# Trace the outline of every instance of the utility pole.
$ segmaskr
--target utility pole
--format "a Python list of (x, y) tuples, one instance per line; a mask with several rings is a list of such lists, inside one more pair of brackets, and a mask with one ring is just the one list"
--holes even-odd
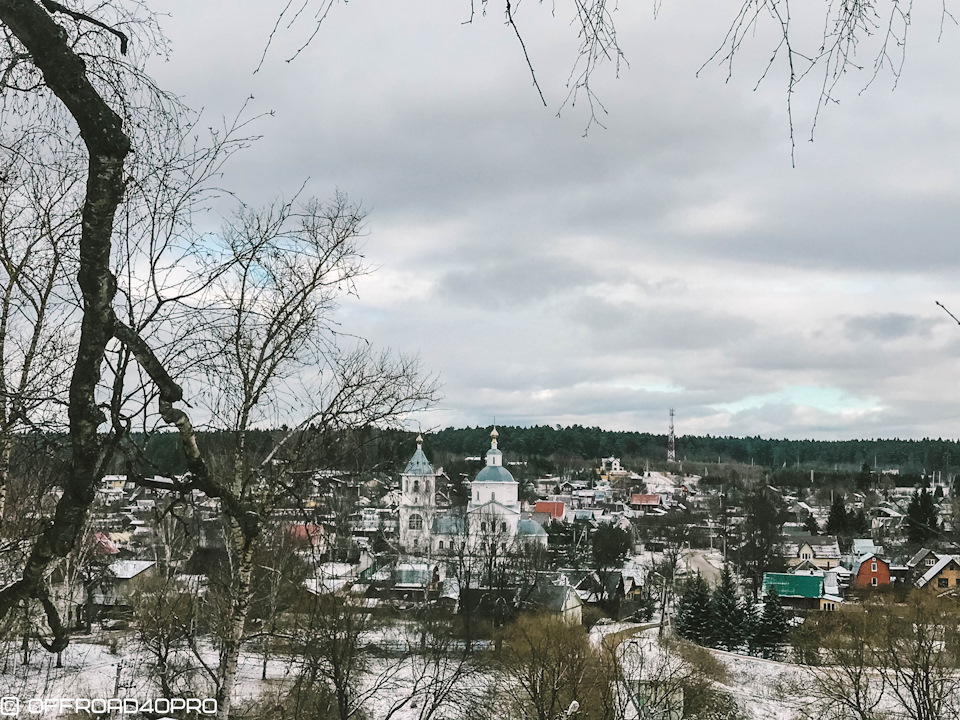
[(121, 659), (118, 663), (116, 673), (114, 689), (113, 693), (113, 697), (118, 697), (120, 689), (121, 683), (121, 675), (123, 667), (123, 660)]

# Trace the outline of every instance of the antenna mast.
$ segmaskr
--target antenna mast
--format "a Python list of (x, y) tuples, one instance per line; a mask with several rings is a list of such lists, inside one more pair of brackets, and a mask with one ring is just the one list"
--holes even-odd
[(668, 439), (667, 458), (668, 461), (675, 461), (675, 442), (674, 419), (674, 409), (670, 408), (670, 419)]

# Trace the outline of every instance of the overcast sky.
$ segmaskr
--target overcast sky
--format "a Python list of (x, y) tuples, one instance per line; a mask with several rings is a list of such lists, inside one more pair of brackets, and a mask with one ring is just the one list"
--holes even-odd
[(378, 268), (341, 309), (343, 328), (405, 353), (417, 353), (443, 383), (444, 400), (412, 423), (425, 429), (467, 425), (579, 423), (613, 429), (666, 432), (669, 408), (675, 408), (677, 433), (825, 438), (960, 436), (960, 329), (935, 303), (938, 299), (960, 315), (960, 111), (956, 88), (960, 31), (948, 26), (938, 44), (940, 16), (918, 7), (899, 85), (883, 74), (863, 93), (870, 71), (849, 73), (839, 93), (841, 102), (822, 111), (812, 144), (809, 140), (818, 80), (809, 77), (794, 98), (795, 167), (792, 163), (783, 65), (777, 63), (754, 91), (774, 42), (761, 31), (744, 49), (728, 83), (725, 67), (713, 62), (696, 74), (721, 43), (737, 3), (666, 0), (654, 20), (652, 1), (616, 12), (620, 44), (630, 66), (600, 68), (594, 82), (608, 113), (583, 137), (589, 116), (583, 102), (557, 113), (578, 46), (569, 3), (522, 3), (517, 19), (549, 107), (541, 105), (518, 43), (495, 1), (469, 25), (469, 0), (354, 1), (334, 6), (312, 43), (292, 62), (286, 62), (313, 28), (309, 17), (278, 33), (259, 72), (255, 72), (280, 2), (157, 0), (173, 48), (169, 63), (153, 66), (156, 78), (215, 124), (252, 96), (251, 111), (275, 113), (255, 126), (264, 138), (229, 164), (224, 182), (252, 205), (297, 192), (326, 198), (338, 187), (371, 210), (364, 254)]

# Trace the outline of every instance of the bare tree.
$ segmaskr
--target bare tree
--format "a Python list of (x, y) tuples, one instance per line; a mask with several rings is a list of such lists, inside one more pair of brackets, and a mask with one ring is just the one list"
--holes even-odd
[(892, 715), (918, 720), (940, 720), (957, 716), (960, 679), (957, 674), (958, 661), (957, 608), (953, 602), (922, 591), (914, 591), (904, 604), (896, 604), (889, 596), (867, 603), (864, 607), (847, 609), (815, 619), (809, 632), (816, 659), (824, 664), (810, 669), (816, 717), (874, 720)]
[(251, 605), (252, 615), (259, 627), (259, 637), (262, 654), (261, 679), (266, 680), (269, 661), (272, 653), (274, 638), (290, 639), (290, 635), (281, 616), (295, 604), (307, 573), (306, 563), (297, 552), (293, 535), (287, 527), (277, 523), (272, 523), (254, 557), (253, 595)]
[[(67, 634), (44, 581), (50, 567), (78, 544), (100, 479), (115, 448), (116, 433), (99, 434), (106, 416), (100, 403), (108, 346), (121, 328), (113, 305), (118, 283), (112, 266), (116, 213), (127, 183), (124, 164), (132, 143), (124, 125), (147, 134), (142, 114), (160, 97), (139, 69), (156, 28), (149, 14), (138, 16), (108, 4), (99, 8), (100, 19), (50, 1), (42, 5), (30, 0), (14, 0), (0, 4), (0, 19), (3, 35), (2, 74), (5, 120), (11, 118), (10, 131), (30, 143), (52, 137), (64, 148), (66, 174), (56, 175), (59, 168), (44, 155), (30, 167), (62, 178), (77, 178), (61, 195), (51, 195), (58, 203), (55, 223), (47, 222), (45, 241), (50, 260), (38, 266), (54, 267), (61, 238), (73, 238), (69, 227), (74, 226), (79, 241), (62, 254), (73, 262), (77, 281), (58, 297), (76, 317), (76, 335), (66, 338), (73, 349), (67, 367), (58, 374), (70, 380), (63, 397), (46, 398), (45, 409), (65, 408), (70, 452), (52, 522), (46, 524), (21, 567), (20, 578), (0, 589), (0, 618), (24, 601), (38, 601), (46, 615), (50, 640), (40, 639), (48, 649), (58, 651), (66, 645)], [(47, 285), (34, 283), (29, 305), (35, 328), (42, 328), (41, 313)], [(118, 41), (121, 53), (126, 54), (131, 33), (138, 42), (130, 63), (119, 59), (109, 43)], [(5, 424), (25, 421), (15, 404), (8, 406)], [(23, 354), (21, 364), (30, 376), (29, 353)], [(7, 264), (14, 271), (9, 289), (18, 281), (17, 267)], [(80, 168), (86, 163), (85, 183)], [(58, 370), (51, 358), (49, 369)], [(51, 14), (66, 20), (62, 25)], [(79, 207), (79, 223), (73, 211)]]
[(958, 614), (956, 604), (951, 600), (937, 597), (927, 591), (914, 591), (903, 608), (892, 607), (892, 603), (887, 603), (884, 614), (879, 617), (879, 635), (877, 651), (877, 668), (904, 715), (912, 720), (944, 720), (955, 717), (960, 711), (960, 676), (956, 670), (960, 665), (960, 644), (958, 636)]
[(433, 604), (425, 604), (419, 611), (416, 623), (416, 632), (424, 639), (418, 644), (408, 646), (405, 668), (412, 681), (404, 684), (397, 698), (382, 715), (383, 720), (389, 720), (409, 708), (416, 708), (416, 720), (426, 720), (453, 715), (463, 717), (470, 717), (482, 708), (488, 690), (484, 664), (459, 638), (451, 618), (439, 607)]
[(65, 388), (62, 378), (67, 366), (65, 350), (68, 333), (64, 315), (71, 312), (56, 301), (67, 283), (69, 248), (79, 232), (78, 179), (61, 156), (47, 157), (46, 162), (62, 168), (64, 172), (50, 173), (35, 157), (28, 160), (25, 155), (36, 150), (31, 143), (22, 140), (17, 146), (5, 148), (0, 191), (0, 522), (6, 505), (6, 493), (15, 438), (22, 429), (46, 429), (51, 398), (62, 399)]
[(296, 688), (299, 713), (300, 698), (308, 699), (312, 688), (321, 682), (328, 686), (334, 700), (335, 716), (340, 720), (347, 720), (362, 713), (366, 702), (377, 693), (393, 690), (400, 664), (395, 660), (380, 666), (376, 664), (371, 645), (371, 635), (379, 626), (370, 613), (349, 595), (323, 594), (316, 599), (311, 609), (308, 621), (298, 634), (304, 641), (297, 654), (303, 664)]
[(879, 658), (875, 646), (875, 636), (886, 610), (874, 604), (863, 608), (841, 608), (839, 612), (823, 614), (807, 619), (815, 628), (814, 635), (818, 638), (819, 650), (824, 666), (810, 666), (810, 694), (818, 700), (811, 709), (818, 718), (854, 718), (858, 720), (875, 720), (881, 716), (881, 708), (885, 687), (885, 674), (875, 672)]
[(547, 615), (537, 616), (522, 616), (504, 630), (504, 638), (500, 658), (503, 676), (501, 692), (507, 702), (507, 717), (529, 720), (552, 720), (561, 716), (575, 702), (579, 704), (580, 712), (576, 717), (586, 720), (614, 720), (613, 687), (604, 668), (600, 651), (592, 646), (584, 628)]
[[(206, 307), (206, 359), (202, 367), (214, 385), (205, 391), (216, 423), (231, 430), (230, 457), (209, 466), (200, 452), (190, 420), (165, 404), (164, 393), (171, 382), (159, 362), (146, 347), (137, 347), (138, 358), (161, 388), (161, 414), (178, 426), (185, 443), (191, 474), (181, 486), (181, 491), (199, 490), (220, 501), (232, 567), (227, 594), (231, 614), (220, 639), (220, 659), (216, 675), (217, 697), (221, 710), (228, 714), (253, 591), (254, 555), (263, 541), (264, 523), (279, 504), (296, 493), (296, 478), (314, 440), (356, 425), (397, 423), (407, 413), (431, 403), (437, 391), (434, 381), (421, 375), (416, 360), (373, 353), (365, 343), (344, 352), (331, 317), (340, 294), (351, 291), (353, 279), (364, 270), (355, 242), (362, 229), (363, 213), (338, 194), (331, 203), (276, 204), (259, 213), (244, 208), (222, 234), (224, 257), (213, 269), (213, 282), (201, 297)], [(301, 421), (266, 453), (248, 446), (248, 435), (258, 422), (277, 421), (277, 413), (296, 399), (301, 408)], [(309, 367), (310, 379), (299, 375)]]
[(179, 583), (173, 578), (160, 575), (150, 579), (135, 599), (134, 616), (137, 638), (147, 657), (151, 680), (164, 697), (182, 697), (197, 689), (199, 670), (189, 649), (197, 631), (198, 596), (199, 588)]

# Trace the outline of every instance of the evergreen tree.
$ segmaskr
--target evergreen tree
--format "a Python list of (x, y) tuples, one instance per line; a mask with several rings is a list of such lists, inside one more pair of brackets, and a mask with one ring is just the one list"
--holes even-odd
[(873, 484), (873, 475), (869, 463), (864, 462), (860, 471), (856, 477), (856, 486), (858, 491), (865, 492), (871, 488)]
[(826, 526), (826, 532), (830, 535), (840, 536), (848, 534), (850, 527), (850, 518), (845, 505), (842, 494), (836, 493), (831, 505)]
[(710, 588), (699, 571), (692, 579), (688, 580), (680, 597), (674, 621), (675, 632), (681, 637), (701, 645), (708, 645), (711, 635), (710, 629), (711, 621), (711, 615), (710, 611), (711, 597)]
[(908, 506), (906, 516), (908, 541), (912, 544), (921, 545), (939, 536), (938, 512), (934, 499), (925, 486), (921, 491), (915, 491)]
[(748, 631), (744, 606), (738, 595), (732, 574), (728, 567), (724, 567), (718, 587), (714, 591), (710, 600), (710, 611), (712, 636), (710, 646), (732, 651), (737, 649), (743, 645)]
[(757, 640), (760, 629), (760, 607), (756, 602), (751, 594), (746, 593), (743, 600), (744, 620), (744, 644), (746, 645), (748, 653), (752, 655), (758, 655)]
[(757, 654), (768, 659), (776, 659), (781, 655), (780, 647), (786, 637), (788, 630), (787, 619), (777, 592), (772, 586), (765, 597), (763, 610), (759, 619), (753, 644)]
[(851, 523), (853, 531), (857, 537), (870, 537), (870, 522), (863, 509), (859, 509), (852, 517)]
[(783, 566), (782, 549), (782, 528), (787, 515), (780, 496), (768, 488), (759, 488), (749, 492), (744, 496), (742, 504), (745, 517), (742, 527), (743, 531), (743, 541), (739, 550), (739, 559), (742, 573), (751, 583), (755, 598), (761, 583), (764, 572), (779, 570)]

